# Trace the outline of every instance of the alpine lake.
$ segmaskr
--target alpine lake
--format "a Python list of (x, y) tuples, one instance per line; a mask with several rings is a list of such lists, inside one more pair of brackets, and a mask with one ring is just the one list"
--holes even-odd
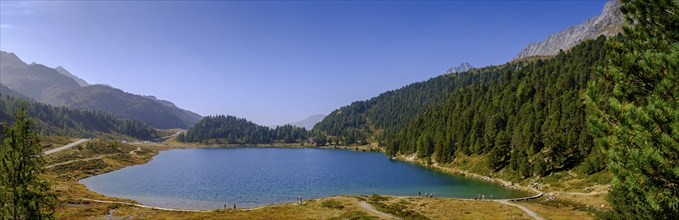
[(169, 208), (196, 209), (211, 209), (231, 207), (235, 204), (239, 207), (253, 207), (297, 201), (297, 197), (309, 199), (338, 195), (365, 195), (376, 194), (400, 196), (414, 196), (434, 193), (436, 197), (465, 198), (474, 198), (481, 194), (488, 198), (510, 198), (526, 196), (526, 193), (506, 188), (502, 186), (474, 179), (447, 174), (420, 166), (390, 159), (382, 153), (327, 149), (291, 148), (200, 148), (162, 151), (149, 163), (127, 167), (122, 169), (80, 180), (88, 189), (107, 196), (133, 199), (145, 205)]

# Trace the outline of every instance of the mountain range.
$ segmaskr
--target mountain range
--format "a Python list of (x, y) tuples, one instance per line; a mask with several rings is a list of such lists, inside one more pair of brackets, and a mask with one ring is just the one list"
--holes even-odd
[(92, 109), (111, 113), (122, 118), (133, 119), (148, 123), (158, 128), (188, 128), (200, 120), (202, 116), (190, 111), (179, 108), (169, 101), (159, 100), (152, 96), (144, 96), (133, 94), (105, 85), (90, 85), (83, 80), (72, 74), (62, 67), (52, 68), (36, 63), (27, 64), (14, 54), (0, 51), (0, 83), (12, 90), (36, 101), (56, 106), (63, 106), (78, 109)]
[[(128, 93), (122, 90), (106, 85), (92, 85), (60, 66), (52, 68), (36, 63), (27, 64), (12, 53), (0, 51), (0, 83), (6, 86), (0, 92), (15, 96), (20, 96), (44, 103), (57, 106), (64, 106), (79, 109), (93, 109), (111, 113), (122, 118), (133, 119), (149, 123), (158, 128), (189, 128), (203, 117), (190, 111), (179, 108), (171, 102), (157, 99), (153, 96), (145, 96)], [(528, 45), (515, 59), (519, 59), (536, 56), (554, 56), (561, 50), (566, 50), (584, 40), (595, 38), (600, 35), (612, 35), (619, 32), (623, 22), (622, 15), (619, 9), (620, 2), (616, 0), (607, 2), (601, 15), (591, 18), (581, 24), (570, 27), (561, 32), (553, 34), (543, 41)], [(301, 121), (289, 124), (310, 129), (320, 121), (331, 120), (339, 114), (372, 114), (368, 112), (358, 112), (336, 111), (328, 117), (321, 115), (315, 115)], [(396, 124), (405, 125), (407, 119), (418, 114), (420, 106), (412, 106), (406, 105), (389, 111), (408, 111)], [(395, 101), (403, 101), (403, 98), (419, 98), (414, 103), (426, 104), (440, 102), (446, 97), (438, 97), (432, 93), (424, 96), (402, 97)], [(456, 83), (433, 80), (438, 83), (432, 88), (444, 93), (450, 92), (459, 85), (451, 85), (446, 83)], [(458, 66), (449, 68), (446, 74), (467, 72), (475, 68), (468, 63), (462, 63)], [(423, 87), (429, 88), (429, 81), (405, 86), (404, 90), (414, 89), (419, 90)], [(351, 131), (357, 138), (364, 135), (367, 128), (362, 128)], [(351, 122), (352, 125), (359, 125), (361, 122)], [(363, 108), (370, 107), (364, 104)], [(372, 123), (380, 123), (378, 120)], [(384, 94), (394, 93), (391, 91)]]
[(569, 27), (562, 31), (549, 36), (541, 42), (531, 43), (516, 56), (514, 60), (538, 56), (553, 56), (557, 54), (562, 50), (566, 50), (583, 41), (589, 39), (594, 39), (601, 35), (611, 36), (621, 32), (624, 21), (624, 16), (620, 10), (621, 2), (618, 0), (611, 0), (606, 3), (601, 14), (587, 20), (583, 23)]

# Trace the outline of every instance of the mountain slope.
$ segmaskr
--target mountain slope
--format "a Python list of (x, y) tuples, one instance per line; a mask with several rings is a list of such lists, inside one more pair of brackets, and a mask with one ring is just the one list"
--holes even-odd
[[(494, 75), (493, 79), (465, 87), (454, 92), (447, 100), (427, 109), (424, 113), (410, 121), (399, 133), (387, 147), (390, 154), (417, 154), (420, 158), (431, 157), (433, 161), (446, 163), (452, 161), (458, 154), (473, 155), (483, 155), (488, 162), (489, 169), (494, 170), (509, 168), (520, 173), (520, 176), (544, 175), (550, 172), (571, 169), (579, 165), (589, 157), (603, 157), (599, 151), (592, 151), (592, 137), (586, 127), (585, 118), (585, 105), (581, 97), (598, 67), (605, 63), (604, 36), (596, 40), (584, 42), (565, 53), (558, 54), (555, 58), (533, 62), (520, 62), (505, 66), (502, 74), (491, 71), (482, 74)], [(606, 166), (599, 160), (588, 168), (587, 172), (596, 172)]]
[(11, 89), (0, 83), (0, 95), (13, 97), (23, 99), (34, 101), (30, 98), (22, 94)]
[(148, 98), (159, 103), (168, 108), (171, 109), (177, 110), (174, 114), (179, 117), (179, 119), (185, 123), (187, 125), (191, 126), (202, 119), (204, 117), (203, 116), (188, 110), (182, 109), (178, 107), (173, 103), (169, 101), (165, 100), (158, 99), (154, 96), (144, 96), (142, 97)]
[[(520, 176), (542, 175), (561, 170), (569, 170), (582, 165), (585, 172), (597, 172), (604, 168), (605, 155), (598, 151), (592, 151), (592, 138), (585, 126), (585, 110), (581, 96), (593, 73), (604, 61), (604, 36), (593, 40), (585, 40), (566, 52), (559, 51), (554, 58), (512, 62), (503, 65), (478, 68), (457, 74), (447, 74), (406, 86), (400, 89), (386, 92), (366, 101), (358, 101), (334, 111), (313, 128), (312, 132), (317, 139), (325, 137), (344, 145), (375, 142), (393, 156), (415, 154), (419, 157), (433, 162), (446, 163), (453, 161), (456, 155), (479, 155), (487, 168), (496, 171), (508, 168)], [(618, 3), (607, 3), (608, 11)]]
[(312, 129), (315, 125), (321, 121), (322, 121), (325, 116), (326, 115), (320, 114), (316, 114), (318, 115), (312, 115), (302, 120), (297, 122), (288, 123), (286, 124), (292, 125), (298, 127), (304, 128), (309, 130)]
[(182, 142), (192, 142), (224, 144), (259, 144), (282, 143), (299, 143), (305, 141), (308, 135), (304, 128), (297, 127), (290, 125), (278, 126), (274, 129), (251, 122), (244, 118), (239, 118), (232, 116), (216, 115), (218, 116), (209, 116), (205, 117), (185, 133), (180, 134), (177, 139)]
[(28, 65), (21, 60), (14, 54), (0, 51), (0, 78), (0, 82), (9, 88), (25, 95), (35, 100), (43, 102), (51, 99), (71, 89), (81, 88), (77, 82), (68, 77), (61, 74), (51, 68), (38, 64), (33, 63)]
[(86, 81), (72, 74), (64, 68), (61, 66), (59, 66), (53, 69), (57, 71), (57, 72), (72, 79), (78, 83), (81, 87), (90, 85), (86, 82)]
[(93, 109), (108, 112), (120, 117), (147, 122), (159, 128), (189, 128), (203, 117), (195, 113), (179, 108), (170, 102), (133, 94), (108, 86), (101, 85), (85, 86), (80, 85), (88, 85), (85, 81), (72, 74), (60, 66), (54, 69), (38, 64), (26, 64), (14, 54), (1, 51), (0, 68), (2, 75), (0, 75), (0, 82), (10, 89), (25, 95), (37, 101), (58, 106), (64, 106), (81, 109)]
[[(448, 74), (435, 77), (425, 81), (411, 84), (396, 90), (386, 92), (365, 101), (357, 101), (332, 112), (316, 125), (312, 131), (315, 134), (322, 134), (336, 139), (343, 144), (353, 144), (359, 142), (365, 142), (372, 138), (377, 138), (372, 142), (389, 140), (413, 118), (423, 113), (427, 107), (443, 102), (457, 89), (473, 84), (490, 80), (491, 76), (487, 74), (481, 74), (480, 69), (473, 69), (457, 74)], [(502, 66), (491, 66), (483, 68), (485, 73), (494, 69), (500, 74), (503, 70)]]
[(93, 85), (71, 90), (62, 94), (54, 99), (49, 103), (58, 106), (67, 106), (78, 109), (94, 109), (112, 113), (119, 117), (133, 119), (147, 122), (159, 128), (187, 128), (192, 122), (183, 120), (185, 113), (177, 108), (169, 108), (161, 103), (145, 97), (125, 92), (119, 89), (100, 85)]
[(156, 129), (147, 124), (133, 120), (125, 120), (117, 118), (111, 114), (98, 111), (73, 109), (65, 107), (57, 107), (19, 98), (9, 96), (4, 94), (0, 96), (0, 122), (4, 122), (9, 123), (14, 121), (12, 115), (19, 107), (23, 103), (29, 115), (37, 120), (38, 129), (42, 135), (52, 135), (69, 136), (86, 137), (108, 135), (123, 135), (143, 140), (149, 140), (159, 137)]
[(624, 21), (624, 17), (619, 9), (621, 4), (619, 0), (611, 0), (605, 4), (601, 14), (588, 20), (581, 24), (569, 27), (562, 31), (551, 35), (541, 42), (531, 43), (516, 56), (514, 60), (537, 56), (553, 56), (559, 53), (560, 50), (566, 50), (585, 40), (597, 38), (600, 35), (611, 36), (621, 32)]

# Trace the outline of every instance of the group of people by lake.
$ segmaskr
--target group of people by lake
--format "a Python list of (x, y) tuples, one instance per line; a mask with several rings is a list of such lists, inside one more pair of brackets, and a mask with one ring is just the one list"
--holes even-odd
[[(473, 199), (476, 200), (485, 200), (486, 198), (485, 199), (485, 194), (479, 194), (478, 196)], [(491, 199), (493, 199), (493, 195), (491, 193), (490, 198)]]
[(298, 205), (302, 205), (303, 201), (302, 197), (300, 195), (299, 197), (298, 195), (297, 200)]
[[(425, 192), (424, 195), (424, 197), (433, 198), (435, 197), (435, 193), (429, 193)], [(418, 197), (422, 197), (422, 196), (421, 192), (418, 192)]]

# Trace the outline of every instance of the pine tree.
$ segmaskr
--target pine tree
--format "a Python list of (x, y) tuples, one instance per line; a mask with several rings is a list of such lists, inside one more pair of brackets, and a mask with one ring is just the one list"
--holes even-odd
[(677, 76), (679, 69), (679, 6), (671, 0), (624, 0), (621, 9), (628, 24), (624, 28), (623, 35), (608, 42), (607, 47), (608, 66), (603, 70), (599, 81), (592, 83), (588, 89), (587, 101), (591, 108), (592, 113), (588, 118), (588, 124), (596, 138), (596, 144), (603, 149), (609, 149), (609, 167), (613, 174), (612, 188), (608, 197), (613, 209), (613, 218), (629, 218), (668, 219), (679, 217), (679, 113), (678, 109), (679, 83)]
[(27, 116), (23, 103), (14, 116), (16, 122), (11, 126), (4, 128), (4, 133), (2, 145), (0, 149), (0, 189), (0, 216), (4, 219), (52, 219), (54, 210), (56, 206), (56, 195), (51, 191), (49, 182), (42, 178), (42, 174), (44, 173), (43, 164), (41, 159), (42, 151), (39, 145), (39, 141), (35, 127), (35, 122)]

